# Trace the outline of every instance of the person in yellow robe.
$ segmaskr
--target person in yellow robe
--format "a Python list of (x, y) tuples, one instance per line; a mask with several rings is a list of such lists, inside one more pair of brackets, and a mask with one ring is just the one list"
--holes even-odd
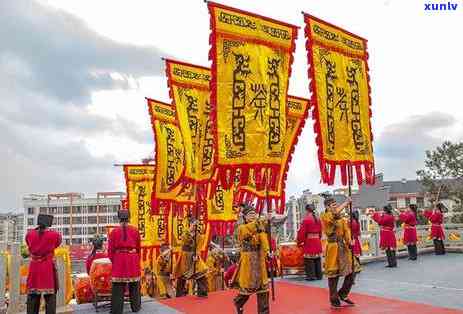
[(208, 268), (207, 279), (209, 292), (212, 292), (224, 289), (223, 275), (224, 269), (223, 270), (225, 260), (226, 258), (225, 254), (222, 249), (212, 242), (211, 243), (209, 253), (206, 262)]
[[(332, 307), (338, 308), (342, 306), (341, 301), (349, 305), (353, 306), (354, 302), (349, 299), (348, 296), (353, 285), (356, 273), (360, 271), (360, 266), (357, 260), (353, 258), (352, 251), (353, 239), (352, 241), (349, 220), (343, 217), (342, 212), (350, 203), (352, 199), (348, 198), (344, 203), (338, 205), (333, 198), (326, 198), (324, 202), (325, 208), (325, 212), (321, 214), (321, 219), (323, 227), (323, 232), (325, 233), (327, 240), (325, 254), (325, 266), (324, 264), (325, 273), (328, 278), (328, 283), (330, 294), (330, 300)], [(338, 292), (338, 282), (340, 277), (344, 277), (344, 283)]]
[(172, 285), (172, 272), (173, 268), (172, 251), (168, 244), (162, 244), (160, 248), (160, 255), (157, 257), (155, 267), (155, 273), (157, 281), (158, 293), (160, 298), (171, 298), (175, 297), (175, 292)]
[(201, 234), (197, 229), (198, 222), (194, 220), (191, 220), (189, 229), (185, 231), (182, 237), (182, 248), (178, 259), (174, 268), (174, 277), (177, 281), (176, 290), (176, 296), (178, 297), (188, 295), (188, 290), (186, 284), (188, 280), (192, 280), (196, 282), (197, 286), (197, 296), (202, 297), (208, 297), (208, 291), (206, 275), (208, 269), (200, 254), (200, 250), (205, 240), (205, 236)]
[(267, 260), (271, 259), (270, 251), (270, 247), (266, 230), (268, 223), (268, 219), (259, 219), (254, 208), (247, 205), (242, 205), (242, 212), (244, 221), (238, 228), (238, 240), (240, 248), (240, 259), (238, 263), (236, 271), (232, 280), (232, 286), (239, 289), (239, 293), (234, 299), (234, 304), (238, 314), (242, 314), (244, 305), (252, 294), (257, 294), (257, 309), (259, 314), (269, 314), (269, 308), (268, 276), (266, 264)]

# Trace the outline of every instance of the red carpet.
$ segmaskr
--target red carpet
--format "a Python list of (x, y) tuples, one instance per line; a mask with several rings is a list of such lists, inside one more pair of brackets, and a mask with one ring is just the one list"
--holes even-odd
[[(276, 283), (277, 299), (275, 302), (270, 301), (271, 310), (271, 314), (309, 314), (327, 313), (364, 314), (414, 314), (418, 313), (423, 314), (463, 314), (463, 310), (450, 309), (421, 304), (360, 294), (352, 294), (352, 299), (358, 304), (354, 307), (348, 307), (340, 309), (331, 309), (328, 303), (328, 294), (326, 289), (287, 283), (280, 282)], [(161, 301), (162, 303), (184, 313), (195, 314), (235, 313), (232, 300), (236, 293), (233, 289), (221, 292), (211, 293), (207, 299), (202, 299), (195, 297), (186, 297)], [(248, 302), (245, 307), (245, 314), (256, 314), (256, 300), (254, 295)]]

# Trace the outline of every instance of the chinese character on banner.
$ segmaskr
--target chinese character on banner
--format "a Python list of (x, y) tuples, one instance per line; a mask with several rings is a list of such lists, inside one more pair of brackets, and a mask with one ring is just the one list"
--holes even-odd
[(283, 150), (286, 127), (286, 108), (288, 84), (297, 34), (297, 27), (289, 24), (214, 3), (208, 1), (208, 6), (211, 17), (211, 44), (210, 57), (212, 61), (211, 74), (211, 105), (214, 135), (217, 146), (214, 156), (218, 173), (218, 179), (223, 189), (228, 190), (232, 187), (238, 172), (240, 185), (248, 185), (250, 170), (259, 168), (264, 170), (255, 172), (260, 183), (262, 175), (268, 176), (267, 183), (259, 187), (277, 190), (278, 176), (283, 155)]
[(183, 211), (185, 207), (189, 207), (194, 204), (193, 188), (191, 184), (183, 184), (182, 179), (185, 167), (185, 156), (184, 145), (181, 133), (177, 123), (175, 109), (170, 105), (151, 99), (147, 99), (150, 116), (155, 137), (155, 167), (154, 184), (151, 202), (151, 210), (154, 215), (159, 214), (162, 207), (167, 211), (173, 209)]
[(305, 13), (304, 18), (306, 25), (305, 33), (307, 40), (306, 46), (308, 51), (310, 88), (312, 95), (311, 103), (314, 107), (313, 115), (322, 181), (327, 184), (332, 185), (335, 180), (336, 168), (340, 168), (342, 184), (347, 185), (350, 169), (355, 168), (358, 183), (374, 184), (375, 176), (371, 126), (370, 122), (371, 112), (371, 105), (368, 66), (367, 40)]
[(265, 207), (267, 200), (272, 208), (275, 208), (277, 213), (283, 214), (285, 205), (285, 189), (287, 176), (293, 153), (298, 142), (298, 138), (302, 131), (309, 113), (310, 104), (308, 99), (288, 95), (286, 111), (286, 129), (284, 141), (283, 159), (280, 168), (277, 191), (270, 191), (267, 196), (264, 190), (259, 192), (253, 171), (251, 171), (250, 181), (248, 185), (241, 187), (238, 196), (238, 202), (254, 203), (256, 200), (256, 207), (258, 211)]
[(207, 185), (211, 179), (214, 168), (213, 156), (214, 152), (214, 140), (212, 132), (212, 126), (210, 100), (210, 70), (207, 68), (182, 62), (170, 60), (166, 60), (166, 68), (170, 93), (181, 133), (184, 140), (185, 156), (186, 163), (183, 178), (184, 182), (190, 182), (195, 184), (196, 191), (199, 200), (206, 199)]

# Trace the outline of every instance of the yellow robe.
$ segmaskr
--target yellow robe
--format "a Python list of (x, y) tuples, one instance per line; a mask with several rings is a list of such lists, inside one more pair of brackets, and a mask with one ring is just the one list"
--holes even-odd
[(174, 291), (170, 277), (172, 270), (171, 258), (170, 253), (166, 255), (159, 255), (156, 260), (155, 267), (155, 276), (156, 274), (158, 293), (160, 298), (164, 298), (168, 295), (173, 298), (175, 295)]
[(222, 276), (223, 258), (222, 253), (218, 252), (210, 251), (207, 259), (206, 264), (208, 268), (208, 272), (206, 276), (207, 277), (209, 293), (210, 292), (218, 291), (223, 289), (222, 280)]
[[(180, 252), (179, 257), (174, 268), (174, 278), (181, 278), (186, 280), (193, 279), (198, 279), (205, 276), (208, 269), (204, 261), (200, 258), (193, 264), (194, 248), (195, 248), (194, 241), (194, 234), (191, 234), (188, 229), (183, 235), (182, 242), (182, 251)], [(202, 247), (206, 237), (198, 232), (196, 235), (196, 254), (200, 256), (201, 247)]]
[(324, 268), (326, 276), (329, 278), (341, 276), (345, 276), (352, 273), (353, 268), (355, 272), (360, 272), (360, 266), (357, 261), (352, 255), (352, 251), (350, 247), (351, 239), (351, 235), (349, 223), (346, 219), (338, 215), (335, 215), (331, 212), (326, 211), (321, 215), (321, 219), (323, 227), (323, 231), (327, 238), (325, 253)]
[(240, 257), (235, 274), (232, 281), (234, 287), (238, 287), (240, 291), (240, 294), (245, 294), (260, 293), (268, 291), (268, 275), (266, 265), (267, 254), (268, 254), (270, 250), (267, 233), (265, 231), (266, 223), (261, 221), (257, 221), (241, 225), (240, 224), (238, 231), (238, 239), (240, 247)]

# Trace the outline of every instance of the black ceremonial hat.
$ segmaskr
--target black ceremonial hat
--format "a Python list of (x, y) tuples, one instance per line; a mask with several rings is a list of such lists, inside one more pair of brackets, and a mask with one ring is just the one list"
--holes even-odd
[(239, 205), (241, 206), (241, 211), (243, 215), (247, 215), (249, 212), (254, 211), (255, 211), (255, 208), (253, 206), (246, 204), (242, 203), (244, 204)]
[(40, 226), (47, 227), (47, 228), (52, 226), (53, 222), (53, 216), (51, 215), (43, 214), (39, 214), (37, 218), (37, 224)]
[(119, 210), (118, 213), (118, 217), (120, 221), (128, 221), (129, 219), (129, 214), (128, 210)]

